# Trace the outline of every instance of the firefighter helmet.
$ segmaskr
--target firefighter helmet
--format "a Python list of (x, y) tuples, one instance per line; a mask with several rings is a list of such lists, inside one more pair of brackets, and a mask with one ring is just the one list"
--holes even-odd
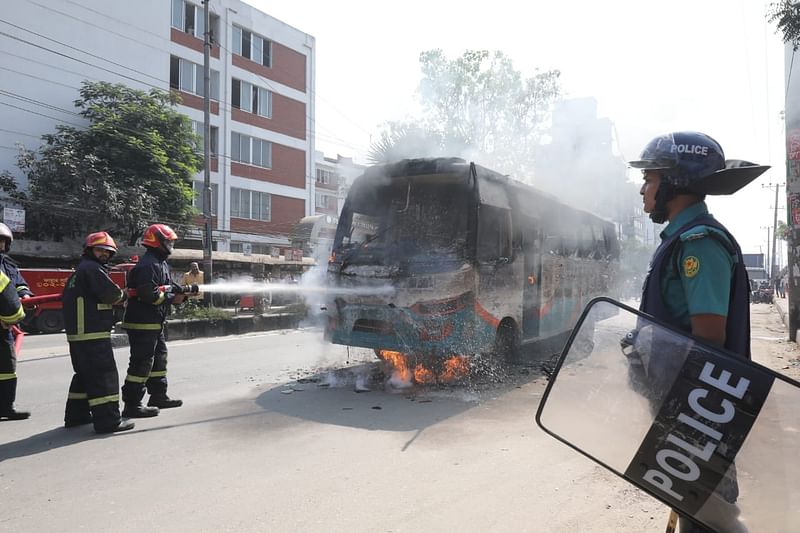
[(7, 245), (3, 245), (3, 250), (0, 250), (0, 253), (9, 251), (11, 247), (11, 243), (13, 242), (13, 234), (8, 226), (0, 221), (0, 241), (4, 240), (8, 241)]
[(176, 233), (168, 226), (164, 224), (152, 224), (145, 230), (142, 241), (143, 246), (156, 249), (160, 248), (167, 252), (168, 254), (172, 252), (172, 248), (178, 237)]
[(89, 234), (86, 238), (84, 246), (85, 249), (94, 248), (99, 248), (110, 251), (113, 256), (118, 250), (117, 245), (111, 236), (106, 232), (97, 232)]

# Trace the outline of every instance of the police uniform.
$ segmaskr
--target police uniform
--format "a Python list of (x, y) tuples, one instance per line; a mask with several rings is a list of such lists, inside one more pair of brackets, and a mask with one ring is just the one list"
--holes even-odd
[[(15, 324), (24, 318), (25, 313), (19, 302), (19, 297), (32, 296), (27, 284), (19, 272), (16, 263), (4, 254), (0, 253), (0, 308), (0, 321), (6, 324)], [(14, 346), (14, 338), (10, 329), (6, 329), (4, 332), (0, 332), (0, 419), (7, 418), (23, 418), (14, 416), (15, 412), (13, 406), (16, 396), (17, 381), (16, 368), (16, 354)]]
[(64, 321), (74, 374), (70, 385), (65, 411), (65, 425), (69, 427), (93, 422), (96, 432), (107, 432), (117, 428), (121, 420), (119, 406), (119, 379), (111, 341), (111, 331), (114, 323), (113, 304), (120, 302), (124, 296), (122, 290), (110, 279), (107, 267), (87, 254), (82, 259), (77, 269), (69, 278), (62, 296)]
[(130, 345), (130, 358), (128, 370), (122, 390), (123, 401), (127, 409), (131, 406), (140, 406), (146, 389), (152, 398), (166, 398), (168, 384), (167, 377), (167, 350), (164, 332), (164, 324), (174, 297), (171, 291), (174, 285), (171, 279), (170, 269), (166, 261), (167, 255), (159, 249), (149, 247), (145, 254), (130, 272), (127, 279), (127, 285), (129, 296), (122, 325), (128, 334)]
[[(732, 235), (709, 214), (705, 202), (699, 202), (684, 209), (673, 218), (661, 234), (662, 242), (654, 255), (644, 286), (640, 310), (691, 334), (691, 316), (703, 314), (712, 314), (726, 317), (726, 335), (725, 348), (745, 358), (750, 357), (749, 283), (740, 247)], [(716, 490), (730, 503), (734, 504), (739, 496), (734, 465)], [(709, 530), (682, 516), (679, 520), (681, 533), (705, 533)], [(732, 505), (731, 517), (735, 519)]]
[(726, 317), (726, 348), (749, 359), (750, 355), (749, 284), (740, 248), (731, 234), (709, 214), (705, 202), (700, 202), (683, 209), (661, 233), (662, 242), (655, 253), (645, 282), (640, 310), (691, 334), (691, 316), (702, 314), (712, 314)]

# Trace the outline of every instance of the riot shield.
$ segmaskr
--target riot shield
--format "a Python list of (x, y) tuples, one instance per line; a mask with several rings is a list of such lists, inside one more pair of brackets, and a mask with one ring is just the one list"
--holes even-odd
[(708, 345), (613, 300), (599, 297), (588, 304), (563, 352), (537, 411), (537, 423), (544, 431), (607, 468), (674, 509), (713, 530), (728, 532), (800, 532), (800, 383), (726, 351)]

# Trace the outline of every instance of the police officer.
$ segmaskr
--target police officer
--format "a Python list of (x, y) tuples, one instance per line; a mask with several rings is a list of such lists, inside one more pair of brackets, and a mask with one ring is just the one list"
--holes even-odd
[(107, 232), (95, 232), (86, 237), (83, 255), (77, 269), (69, 278), (62, 296), (64, 321), (74, 374), (70, 386), (65, 411), (65, 427), (73, 427), (93, 422), (96, 433), (109, 433), (128, 430), (134, 428), (134, 422), (121, 418), (119, 407), (119, 379), (111, 341), (111, 330), (114, 324), (113, 305), (124, 300), (124, 293), (109, 277), (108, 262), (118, 250), (112, 237)]
[[(158, 416), (159, 409), (181, 407), (182, 400), (170, 398), (167, 394), (167, 350), (164, 333), (164, 324), (171, 305), (181, 303), (185, 294), (197, 293), (197, 286), (183, 287), (172, 282), (170, 270), (166, 260), (172, 252), (177, 235), (168, 225), (154, 223), (145, 230), (142, 241), (147, 250), (127, 277), (128, 300), (122, 326), (128, 334), (130, 345), (130, 358), (128, 370), (122, 390), (124, 405), (123, 416), (135, 418)], [(146, 388), (150, 396), (146, 407), (142, 403)]]
[[(715, 345), (722, 346), (745, 358), (750, 357), (749, 283), (740, 247), (729, 231), (709, 213), (704, 200), (707, 194), (732, 194), (756, 178), (769, 168), (742, 161), (726, 161), (721, 145), (709, 136), (698, 132), (678, 132), (656, 137), (645, 148), (639, 160), (630, 162), (630, 167), (642, 169), (644, 182), (639, 193), (643, 196), (644, 209), (655, 223), (669, 222), (661, 233), (661, 242), (652, 259), (644, 285), (640, 310), (667, 323)], [(679, 519), (681, 532), (695, 533), (709, 531), (686, 518)], [(735, 481), (728, 478), (728, 487), (720, 487), (720, 491), (730, 503), (734, 503), (738, 492)]]
[[(14, 337), (10, 329), (11, 325), (24, 318), (24, 309), (15, 307), (13, 312), (0, 311), (0, 320), (5, 331), (0, 328), (0, 420), (21, 420), (29, 418), (31, 412), (15, 410), (14, 405), (16, 397), (17, 380), (16, 371), (16, 355), (14, 345)], [(2, 298), (4, 302), (8, 299), (7, 289), (15, 294), (15, 301), (32, 296), (27, 284), (19, 272), (17, 265), (7, 254), (10, 250), (13, 239), (13, 234), (6, 224), (0, 222), (0, 274), (0, 289), (4, 293)], [(20, 311), (23, 317), (15, 318)]]

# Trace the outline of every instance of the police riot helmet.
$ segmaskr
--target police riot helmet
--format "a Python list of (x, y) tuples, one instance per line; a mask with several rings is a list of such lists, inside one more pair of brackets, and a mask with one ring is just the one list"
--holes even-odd
[(0, 250), (0, 253), (7, 252), (10, 250), (13, 239), (13, 234), (9, 227), (5, 224), (0, 221), (0, 241), (7, 241), (7, 244), (4, 244)]
[(662, 178), (656, 196), (656, 206), (651, 218), (656, 222), (663, 222), (666, 218), (666, 204), (678, 194), (695, 194), (702, 197), (706, 195), (728, 195), (736, 192), (765, 172), (769, 167), (742, 160), (726, 160), (722, 147), (714, 138), (700, 132), (684, 131), (661, 135), (651, 140), (644, 149), (639, 159), (628, 162), (631, 167), (646, 170), (658, 170)]

